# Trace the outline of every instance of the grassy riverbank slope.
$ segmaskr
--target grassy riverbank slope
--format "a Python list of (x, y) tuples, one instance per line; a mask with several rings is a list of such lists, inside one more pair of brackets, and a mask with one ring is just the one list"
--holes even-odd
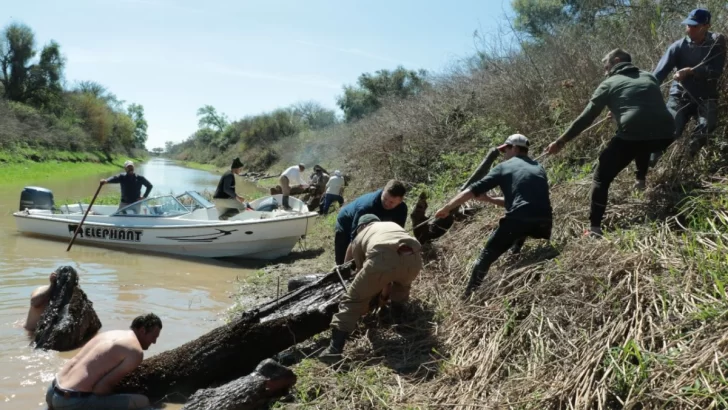
[[(466, 304), (459, 300), (476, 257), (503, 211), (476, 203), (477, 213), (456, 225), (425, 250), (426, 266), (413, 286), (412, 300), (406, 320), (396, 325), (387, 318), (365, 317), (345, 349), (348, 365), (337, 372), (310, 358), (293, 366), (299, 378), (289, 408), (492, 408), (527, 409), (658, 408), (691, 409), (725, 408), (728, 404), (726, 337), (728, 333), (728, 201), (728, 146), (725, 136), (728, 111), (722, 102), (719, 126), (697, 158), (688, 159), (685, 138), (677, 142), (649, 175), (646, 193), (631, 192), (633, 165), (623, 172), (611, 187), (603, 241), (580, 236), (588, 224), (590, 179), (600, 151), (614, 133), (614, 124), (607, 120), (576, 139), (559, 155), (541, 160), (549, 173), (555, 220), (552, 242), (528, 240), (520, 260), (504, 258), (494, 265), (475, 299)], [(433, 89), (407, 101), (392, 100), (371, 115), (316, 141), (316, 146), (337, 147), (339, 153), (314, 159), (328, 169), (340, 168), (353, 177), (346, 200), (382, 186), (389, 178), (400, 178), (412, 187), (407, 199), (411, 210), (420, 191), (431, 197), (429, 214), (456, 192), (488, 150), (516, 131), (531, 139), (534, 158), (580, 113), (602, 76), (600, 58), (618, 45), (631, 52), (638, 66), (650, 71), (670, 43), (681, 36), (680, 22), (690, 7), (667, 11), (651, 1), (598, 18), (589, 25), (563, 25), (517, 52), (507, 52), (493, 39), (474, 60), (441, 77)], [(333, 264), (333, 215), (319, 219), (305, 243), (290, 259), (268, 269), (271, 278), (324, 271)], [(313, 150), (304, 144), (300, 150), (289, 149), (273, 171), (305, 158)], [(714, 4), (713, 31), (728, 33), (722, 4)], [(720, 82), (722, 101), (728, 96), (726, 74)], [(325, 337), (313, 341), (323, 347)], [(312, 353), (304, 343), (301, 352)]]

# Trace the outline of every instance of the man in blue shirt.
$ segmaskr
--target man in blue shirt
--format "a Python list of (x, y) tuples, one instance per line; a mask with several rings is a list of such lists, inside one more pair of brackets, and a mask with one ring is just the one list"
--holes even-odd
[[(124, 163), (124, 167), (127, 173), (122, 173), (107, 179), (101, 179), (100, 183), (103, 185), (108, 183), (113, 184), (120, 183), (121, 193), (121, 201), (119, 205), (119, 209), (123, 208), (133, 203), (148, 197), (149, 194), (153, 186), (145, 177), (135, 174), (134, 169), (134, 163), (129, 160)], [(147, 187), (146, 188), (144, 195), (141, 195), (141, 186)]]
[(395, 180), (390, 180), (383, 189), (365, 194), (341, 208), (336, 220), (335, 231), (335, 260), (337, 265), (344, 263), (345, 256), (348, 245), (353, 239), (360, 216), (367, 214), (374, 214), (382, 221), (389, 221), (394, 222), (404, 228), (408, 212), (407, 205), (403, 202), (406, 192), (406, 188), (402, 182)]
[[(690, 118), (695, 117), (697, 123), (691, 134), (690, 155), (695, 155), (707, 142), (708, 137), (717, 126), (718, 82), (722, 74), (726, 59), (726, 39), (721, 34), (710, 32), (711, 14), (707, 9), (698, 8), (691, 11), (687, 18), (681, 23), (685, 25), (685, 37), (671, 44), (659, 62), (653, 73), (661, 84), (669, 73), (676, 69), (666, 105), (675, 119), (675, 139), (679, 138)], [(651, 160), (653, 167), (664, 151), (652, 153)]]

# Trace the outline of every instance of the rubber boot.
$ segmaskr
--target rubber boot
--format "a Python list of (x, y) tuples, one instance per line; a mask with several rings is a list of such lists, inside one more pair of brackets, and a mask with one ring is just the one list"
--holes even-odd
[(330, 345), (318, 356), (319, 360), (330, 365), (338, 362), (342, 360), (342, 354), (344, 346), (349, 335), (350, 334), (335, 328), (332, 328)]
[(292, 209), (289, 204), (289, 197), (288, 195), (284, 195), (283, 197), (282, 195), (282, 208), (285, 210), (290, 210)]

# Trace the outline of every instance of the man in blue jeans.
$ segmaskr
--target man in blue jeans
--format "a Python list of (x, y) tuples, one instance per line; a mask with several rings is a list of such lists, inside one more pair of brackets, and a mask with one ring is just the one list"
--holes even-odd
[[(718, 112), (718, 82), (722, 74), (726, 59), (726, 44), (725, 37), (717, 33), (710, 32), (711, 14), (707, 9), (698, 8), (691, 11), (687, 18), (681, 23), (685, 25), (685, 37), (671, 44), (659, 62), (653, 74), (661, 84), (673, 69), (677, 70), (673, 77), (667, 104), (668, 109), (675, 119), (675, 139), (680, 138), (688, 121), (694, 116), (697, 124), (691, 133), (690, 148), (690, 156), (695, 155), (707, 142), (709, 135), (716, 129)], [(650, 161), (653, 167), (665, 150), (660, 150), (652, 153)]]

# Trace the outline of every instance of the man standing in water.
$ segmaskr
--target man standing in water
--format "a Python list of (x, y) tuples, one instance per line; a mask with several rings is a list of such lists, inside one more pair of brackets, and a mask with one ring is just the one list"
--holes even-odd
[(30, 303), (31, 304), (24, 327), (27, 331), (35, 331), (38, 323), (45, 309), (48, 305), (52, 292), (54, 289), (56, 282), (57, 275), (55, 271), (50, 274), (49, 280), (50, 284), (41, 286), (32, 291)]
[[(131, 160), (127, 160), (124, 164), (126, 172), (106, 179), (101, 179), (100, 184), (103, 185), (108, 183), (115, 184), (120, 184), (121, 192), (121, 200), (119, 205), (119, 209), (123, 208), (142, 199), (147, 198), (152, 188), (152, 184), (143, 176), (135, 174), (134, 169), (134, 164)], [(146, 188), (144, 195), (141, 195), (141, 186), (147, 187)]]
[(147, 396), (136, 394), (111, 394), (121, 379), (139, 366), (143, 359), (143, 351), (148, 349), (150, 345), (156, 343), (162, 328), (162, 323), (159, 317), (152, 313), (134, 318), (129, 330), (118, 330), (105, 332), (97, 335), (84, 346), (75, 357), (67, 362), (53, 380), (46, 393), (46, 401), (50, 409), (65, 410), (85, 409), (90, 410), (145, 409), (151, 405)]
[(245, 199), (238, 195), (235, 190), (235, 175), (240, 175), (243, 165), (239, 158), (235, 158), (231, 165), (231, 169), (225, 172), (220, 179), (216, 190), (213, 196), (213, 200), (218, 211), (218, 219), (225, 220), (237, 214), (242, 210), (246, 210)]

